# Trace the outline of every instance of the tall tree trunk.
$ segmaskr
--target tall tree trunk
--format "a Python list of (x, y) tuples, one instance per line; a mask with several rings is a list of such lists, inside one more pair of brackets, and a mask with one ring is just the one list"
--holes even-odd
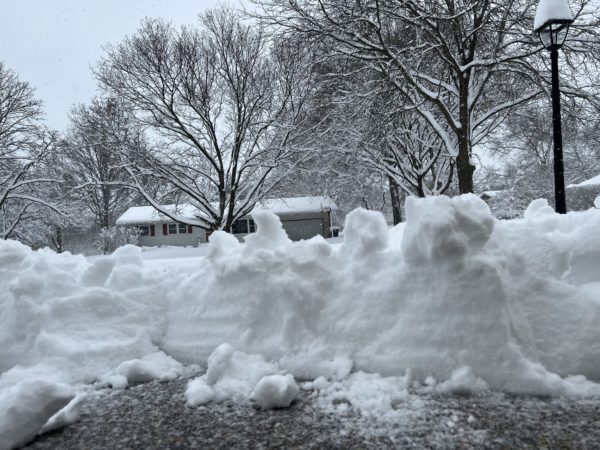
[(400, 189), (398, 184), (394, 178), (388, 175), (389, 187), (391, 201), (393, 217), (393, 224), (396, 225), (402, 222), (401, 206)]
[(459, 189), (460, 194), (469, 193), (473, 193), (473, 175), (475, 168), (471, 163), (470, 153), (471, 149), (470, 148), (468, 136), (464, 135), (459, 136), (459, 153), (456, 161), (457, 177), (458, 177)]
[(109, 187), (103, 185), (102, 190), (102, 208), (100, 220), (100, 224), (101, 228), (110, 228), (110, 205), (111, 191)]
[(470, 76), (461, 79), (460, 88), (460, 127), (456, 130), (458, 139), (459, 151), (456, 162), (457, 174), (460, 194), (473, 193), (473, 175), (475, 168), (471, 163), (471, 153), (470, 128), (470, 118), (468, 109), (469, 93), (469, 82)]

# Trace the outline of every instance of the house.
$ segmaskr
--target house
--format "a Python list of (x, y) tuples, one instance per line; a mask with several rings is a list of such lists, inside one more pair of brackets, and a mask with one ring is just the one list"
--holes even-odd
[(594, 177), (576, 184), (569, 184), (566, 189), (567, 203), (568, 210), (576, 211), (585, 210), (594, 207), (594, 202), (596, 198), (600, 196), (600, 174)]
[[(132, 226), (138, 228), (140, 234), (138, 242), (139, 246), (158, 246), (162, 245), (181, 246), (195, 246), (208, 241), (206, 230), (202, 227), (201, 214), (194, 206), (187, 204), (180, 205), (166, 205), (162, 207), (186, 223), (177, 222), (159, 212), (151, 206), (134, 207), (130, 208), (116, 220), (116, 224), (120, 226)], [(307, 239), (319, 234), (329, 238), (331, 231), (331, 213), (338, 209), (332, 199), (326, 196), (315, 196), (313, 197), (301, 197), (266, 199), (256, 204), (252, 211), (268, 211), (278, 215), (287, 234), (293, 240)], [(250, 214), (233, 223), (231, 233), (241, 238), (247, 234), (255, 231), (255, 225)]]

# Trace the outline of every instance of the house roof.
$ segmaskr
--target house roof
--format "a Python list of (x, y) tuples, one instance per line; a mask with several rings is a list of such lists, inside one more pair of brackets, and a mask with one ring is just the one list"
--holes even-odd
[(265, 199), (257, 203), (252, 212), (257, 211), (268, 211), (277, 214), (294, 214), (318, 212), (322, 212), (327, 209), (334, 211), (338, 209), (337, 206), (331, 198), (327, 196), (314, 196), (310, 197), (299, 197), (283, 198)]
[[(153, 206), (138, 206), (136, 207), (131, 207), (115, 221), (117, 225), (125, 225), (152, 222), (171, 222), (172, 220), (167, 216), (159, 212)], [(187, 204), (182, 204), (178, 205), (162, 205), (163, 208), (171, 213), (176, 217), (180, 218), (187, 221), (193, 221), (197, 220), (197, 209), (191, 205)]]
[(579, 187), (585, 186), (600, 185), (600, 175), (598, 175), (594, 177), (576, 184), (571, 184), (566, 187), (570, 188)]
[[(268, 211), (278, 215), (315, 213), (319, 213), (325, 210), (338, 210), (337, 206), (333, 200), (327, 196), (315, 196), (311, 197), (299, 197), (283, 198), (265, 199), (256, 204), (252, 212), (257, 211)], [(116, 220), (116, 225), (129, 225), (152, 222), (172, 222), (170, 218), (160, 213), (153, 206), (139, 206), (130, 208)], [(198, 209), (192, 205), (188, 204), (182, 204), (178, 205), (166, 205), (162, 206), (175, 216), (187, 221), (197, 221), (202, 215)]]

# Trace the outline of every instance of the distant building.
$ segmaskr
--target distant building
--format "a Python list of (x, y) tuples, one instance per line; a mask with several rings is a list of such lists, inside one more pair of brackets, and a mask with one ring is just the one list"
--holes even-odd
[[(120, 226), (130, 226), (138, 228), (140, 232), (138, 246), (196, 246), (200, 243), (207, 243), (207, 231), (201, 227), (201, 214), (196, 208), (188, 204), (181, 205), (166, 205), (161, 207), (171, 212), (175, 216), (187, 222), (186, 224), (175, 221), (159, 212), (151, 206), (134, 207), (130, 208), (116, 220), (116, 224)], [(332, 199), (326, 196), (316, 196), (314, 197), (305, 197), (266, 199), (256, 204), (254, 211), (269, 211), (279, 216), (285, 231), (292, 240), (307, 239), (317, 235), (329, 237), (331, 233), (331, 213), (338, 209)], [(251, 216), (247, 215), (233, 223), (231, 232), (240, 238), (255, 231), (255, 225)]]
[(594, 177), (576, 184), (569, 184), (566, 189), (567, 205), (568, 209), (575, 211), (586, 210), (593, 207), (595, 199), (600, 196), (600, 174)]

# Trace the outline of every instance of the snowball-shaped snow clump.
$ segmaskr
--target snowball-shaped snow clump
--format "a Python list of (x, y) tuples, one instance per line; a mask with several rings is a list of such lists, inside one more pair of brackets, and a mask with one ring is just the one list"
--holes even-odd
[(389, 236), (386, 223), (384, 217), (378, 212), (358, 208), (347, 214), (344, 230), (344, 247), (349, 250), (349, 253), (357, 257), (367, 257), (371, 254), (382, 252), (387, 248)]
[(206, 384), (206, 381), (202, 378), (196, 378), (188, 383), (187, 388), (185, 393), (186, 401), (187, 405), (191, 406), (202, 405), (208, 403), (214, 399), (215, 393), (212, 387)]
[(263, 409), (284, 408), (289, 407), (299, 392), (299, 388), (291, 374), (284, 375), (271, 375), (263, 377), (258, 383), (253, 392), (252, 397)]
[(494, 220), (486, 203), (478, 197), (472, 194), (467, 194), (452, 198), (444, 196), (429, 197), (424, 199), (413, 197), (406, 198), (406, 224), (403, 236), (402, 245), (406, 261), (413, 263), (458, 262), (468, 255), (479, 251), (489, 240), (494, 228)]
[(555, 211), (548, 203), (547, 199), (536, 199), (531, 202), (528, 206), (524, 212), (524, 218), (529, 219), (533, 219), (542, 217), (546, 216), (550, 216), (554, 215)]

